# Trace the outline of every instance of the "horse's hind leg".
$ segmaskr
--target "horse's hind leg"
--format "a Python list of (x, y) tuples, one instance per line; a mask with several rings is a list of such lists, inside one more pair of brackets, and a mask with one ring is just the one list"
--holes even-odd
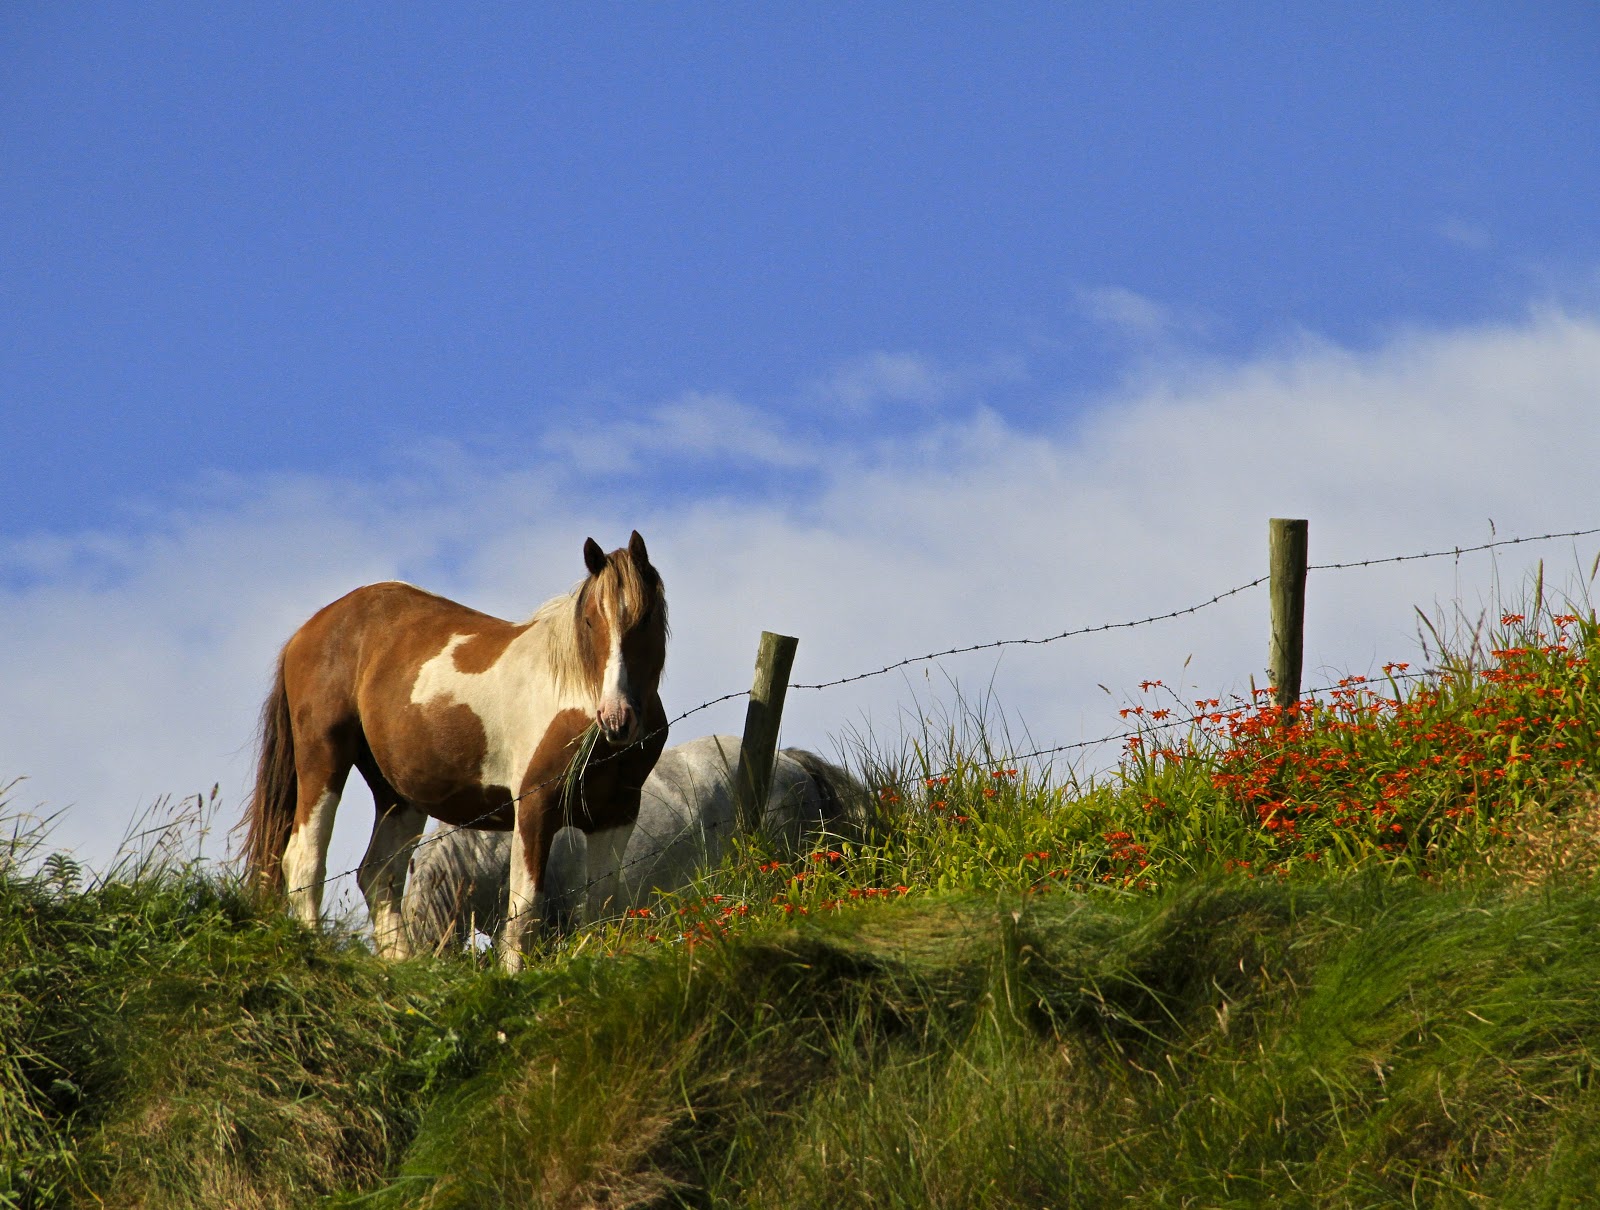
[(292, 913), (312, 929), (318, 927), (326, 867), (326, 856), (335, 814), (352, 762), (352, 754), (335, 732), (317, 733), (297, 728), (294, 741), (297, 788), (297, 804), (293, 826), (282, 860), (283, 884)]
[(373, 793), (376, 817), (370, 842), (356, 875), (367, 904), (377, 953), (382, 956), (397, 959), (410, 957), (411, 948), (402, 910), (405, 881), (411, 854), (426, 825), (427, 814), (402, 801), (369, 760), (360, 760), (359, 766)]

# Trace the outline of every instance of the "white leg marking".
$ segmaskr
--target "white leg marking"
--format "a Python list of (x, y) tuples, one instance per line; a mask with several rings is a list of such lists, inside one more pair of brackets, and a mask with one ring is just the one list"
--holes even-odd
[(525, 854), (525, 838), (519, 825), (513, 831), (510, 860), (509, 889), (506, 918), (501, 933), (501, 966), (507, 973), (514, 973), (522, 968), (522, 937), (539, 929), (543, 915), (543, 894), (535, 873), (530, 873)]
[(412, 847), (423, 831), (427, 818), (425, 812), (406, 806), (398, 806), (375, 821), (369, 845), (356, 877), (366, 900), (373, 930), (375, 947), (380, 956), (396, 959), (410, 957), (410, 945), (401, 910), (404, 886)]
[(326, 866), (326, 856), (340, 794), (326, 789), (313, 808), (307, 821), (293, 830), (281, 862), (287, 897), (292, 913), (308, 926), (314, 928), (318, 927)]
[(620, 881), (621, 866), (634, 826), (630, 823), (588, 833), (588, 891), (584, 916), (587, 923), (594, 923), (621, 911), (625, 905), (622, 901)]

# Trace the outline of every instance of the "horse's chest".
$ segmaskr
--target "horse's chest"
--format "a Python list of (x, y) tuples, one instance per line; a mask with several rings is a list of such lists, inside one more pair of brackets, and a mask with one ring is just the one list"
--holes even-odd
[(481, 672), (461, 672), (451, 658), (456, 639), (420, 667), (411, 688), (409, 717), (411, 734), (401, 739), (407, 751), (394, 753), (413, 783), (427, 783), (435, 792), (467, 781), (482, 786), (517, 787), (552, 719), (567, 706), (552, 687), (505, 661)]

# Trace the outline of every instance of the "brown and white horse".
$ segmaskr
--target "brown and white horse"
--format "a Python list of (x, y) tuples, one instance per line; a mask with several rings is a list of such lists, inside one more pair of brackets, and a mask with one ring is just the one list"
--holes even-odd
[[(667, 740), (667, 721), (658, 693), (668, 634), (665, 590), (636, 530), (626, 547), (606, 555), (591, 538), (583, 548), (588, 575), (572, 592), (547, 602), (526, 623), (509, 623), (400, 582), (361, 587), (313, 615), (285, 644), (263, 713), (258, 784), (246, 817), (245, 859), (260, 888), (286, 892), (291, 909), (312, 928), (318, 924), (329, 840), (336, 808), (351, 767), (358, 768), (375, 797), (376, 823), (358, 874), (380, 954), (403, 958), (410, 951), (400, 909), (409, 854), (430, 815), (447, 823), (513, 832), (509, 914), (502, 936), (502, 962), (516, 970), (525, 929), (542, 921), (544, 869), (552, 837), (566, 823), (587, 833), (591, 911), (597, 915), (616, 892), (617, 870), (638, 814), (641, 789)], [(591, 724), (599, 731), (573, 794), (564, 793), (564, 776)]]

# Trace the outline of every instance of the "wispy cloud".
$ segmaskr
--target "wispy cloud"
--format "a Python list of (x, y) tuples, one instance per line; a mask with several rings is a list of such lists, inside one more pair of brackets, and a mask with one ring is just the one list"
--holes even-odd
[(795, 469), (815, 465), (820, 453), (776, 417), (722, 393), (688, 392), (651, 410), (643, 420), (557, 428), (545, 436), (545, 449), (566, 459), (581, 470), (621, 474), (638, 468), (643, 460), (675, 459), (693, 463), (719, 462)]
[[(0, 554), (14, 575), (0, 575), (0, 775), (31, 774), (24, 797), (69, 807), (57, 837), (101, 858), (140, 802), (221, 782), (235, 804), (248, 781), (252, 724), (276, 648), (305, 616), (357, 583), (403, 575), (497, 613), (520, 616), (582, 575), (580, 544), (591, 533), (609, 547), (640, 527), (667, 579), (676, 626), (665, 691), (673, 711), (746, 684), (760, 629), (800, 635), (796, 680), (817, 681), (945, 646), (1142, 616), (1198, 601), (1264, 571), (1267, 516), (1310, 517), (1313, 561), (1345, 560), (1485, 539), (1491, 517), (1503, 535), (1600, 524), (1600, 487), (1589, 464), (1600, 443), (1600, 321), (1551, 311), (1515, 324), (1401, 335), (1371, 353), (1315, 343), (1198, 372), (1192, 364), (1124, 388), (1070, 433), (1018, 428), (969, 393), (947, 394), (937, 413), (902, 417), (884, 442), (794, 437), (781, 423), (727, 396), (683, 396), (640, 425), (610, 434), (627, 457), (598, 460), (580, 493), (566, 470), (568, 447), (516, 472), (461, 464), (428, 484), (302, 479), (238, 480), (229, 498), (184, 507), (140, 530), (57, 537)], [(791, 694), (785, 741), (822, 746), (850, 722), (893, 726), (911, 696), (937, 692), (945, 674), (994, 689), (1040, 739), (1061, 743), (1114, 728), (1116, 704), (1096, 684), (1122, 692), (1148, 676), (1211, 693), (1244, 683), (1265, 662), (1265, 598), (1248, 594), (1186, 620), (1037, 649), (967, 657), (842, 689)], [(1312, 577), (1308, 610), (1308, 676), (1333, 675), (1411, 653), (1415, 605), (1491, 594), (1496, 565), (1479, 556)], [(775, 494), (664, 498), (632, 486), (624, 464), (648, 453), (667, 464), (714, 457), (812, 469), (805, 483)], [(1541, 553), (1559, 567), (1589, 566), (1595, 543), (1504, 556), (1499, 574), (1512, 582)], [(336, 862), (357, 857), (371, 823), (353, 794), (339, 824)], [(678, 738), (740, 726), (737, 704), (686, 721)]]
[(1128, 334), (1149, 339), (1163, 337), (1174, 325), (1173, 313), (1166, 307), (1143, 295), (1121, 286), (1092, 287), (1077, 290), (1077, 300), (1082, 311), (1090, 319)]
[(899, 404), (909, 403), (930, 405), (942, 402), (954, 385), (951, 375), (938, 369), (927, 359), (912, 354), (879, 352), (855, 360), (841, 367), (822, 384), (823, 393), (847, 407), (864, 411), (884, 402)]
[(886, 409), (933, 411), (956, 402), (970, 403), (972, 397), (995, 385), (1020, 383), (1028, 377), (1024, 360), (1014, 356), (996, 356), (980, 362), (954, 366), (914, 353), (877, 351), (847, 361), (813, 383), (805, 393), (808, 402), (835, 411), (862, 416)]
[(1452, 216), (1442, 221), (1436, 229), (1436, 233), (1443, 239), (1460, 247), (1476, 252), (1482, 252), (1491, 249), (1494, 244), (1493, 237), (1486, 228), (1458, 217)]

